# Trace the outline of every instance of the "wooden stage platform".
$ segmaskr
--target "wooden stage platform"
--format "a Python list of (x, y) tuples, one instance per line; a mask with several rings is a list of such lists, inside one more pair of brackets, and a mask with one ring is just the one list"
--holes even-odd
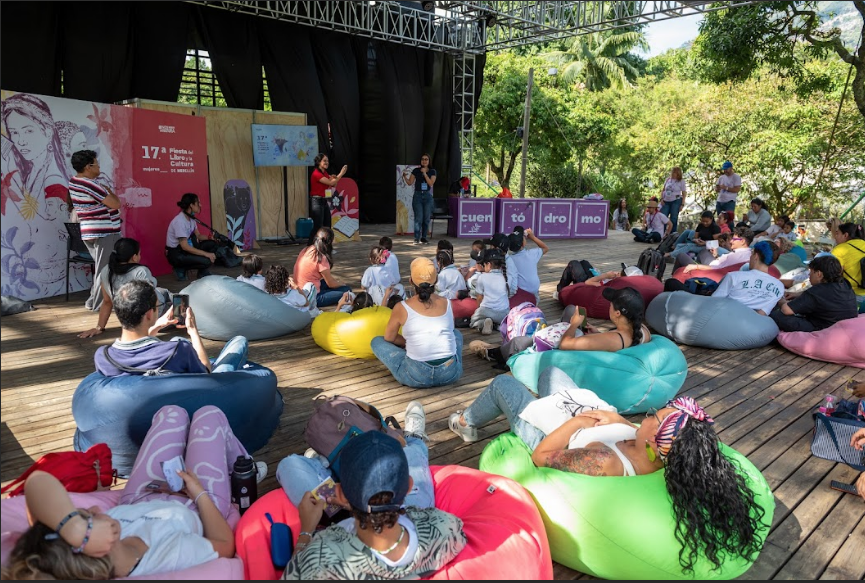
[[(811, 414), (826, 393), (844, 396), (844, 385), (849, 378), (865, 379), (865, 371), (804, 359), (774, 345), (759, 350), (726, 352), (682, 346), (690, 367), (682, 393), (696, 397), (714, 418), (722, 441), (747, 455), (765, 475), (775, 494), (777, 505), (772, 531), (757, 563), (744, 577), (750, 579), (862, 579), (865, 574), (865, 508), (861, 499), (829, 489), (830, 479), (852, 482), (857, 474), (850, 468), (812, 457), (809, 446), (813, 424)], [(95, 326), (97, 317), (83, 308), (86, 293), (73, 294), (68, 304), (61, 297), (35, 302), (36, 311), (2, 319), (0, 406), (0, 480), (5, 485), (46, 452), (71, 450), (74, 422), (71, 413), (71, 397), (78, 383), (93, 370), (93, 351), (119, 337), (119, 322), (112, 316), (106, 332), (94, 340), (79, 340), (75, 334)], [(459, 464), (477, 468), (479, 455), (489, 439), (507, 429), (503, 419), (481, 429), (482, 442), (466, 445), (447, 429), (447, 415), (468, 405), (498, 372), (465, 350), (465, 373), (458, 384), (441, 389), (417, 390), (398, 385), (380, 362), (348, 360), (326, 353), (314, 344), (307, 329), (291, 336), (252, 343), (248, 358), (276, 370), (285, 405), (279, 428), (266, 446), (254, 455), (270, 464), (270, 474), (262, 486), (265, 492), (278, 487), (273, 473), (282, 457), (306, 450), (301, 431), (312, 410), (312, 399), (319, 394), (345, 394), (374, 402), (385, 415), (394, 415), (402, 422), (406, 404), (418, 398), (425, 406), (432, 464)], [(618, 269), (622, 261), (632, 265), (645, 245), (634, 243), (628, 234), (614, 233), (604, 241), (554, 241), (540, 268), (542, 287), (541, 308), (556, 318), (562, 309), (551, 296), (567, 261), (576, 258), (587, 258), (600, 270)], [(382, 235), (394, 233), (394, 225), (363, 225), (361, 242), (338, 245), (334, 271), (338, 278), (358, 288), (370, 248)], [(436, 238), (430, 246), (411, 246), (411, 237), (393, 237), (405, 282), (413, 257), (434, 255)], [(301, 247), (264, 244), (259, 252), (267, 266), (278, 261), (290, 269)], [(468, 261), (471, 240), (453, 240), (458, 264)], [(171, 275), (158, 278), (161, 285), (177, 292), (184, 286)], [(575, 579), (583, 576), (557, 564), (556, 579)], [(210, 355), (217, 355), (220, 343), (205, 341)], [(476, 332), (465, 330), (465, 344), (482, 337)], [(240, 271), (215, 268), (215, 272), (236, 276)]]

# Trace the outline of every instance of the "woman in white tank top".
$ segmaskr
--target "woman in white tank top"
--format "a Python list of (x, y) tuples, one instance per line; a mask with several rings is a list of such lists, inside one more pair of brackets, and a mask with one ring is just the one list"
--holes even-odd
[(462, 373), (462, 336), (454, 327), (454, 321), (449, 300), (434, 293), (437, 276), (433, 262), (424, 258), (418, 258), (411, 263), (411, 282), (415, 289), (415, 296), (395, 306), (383, 337), (373, 339), (371, 347), (376, 356), (401, 384), (415, 388), (426, 388), (446, 385), (457, 381)]

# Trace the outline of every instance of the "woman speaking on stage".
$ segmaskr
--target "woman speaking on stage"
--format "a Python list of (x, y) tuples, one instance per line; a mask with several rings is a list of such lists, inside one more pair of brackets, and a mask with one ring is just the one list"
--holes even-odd
[(187, 281), (186, 270), (191, 269), (198, 270), (198, 278), (210, 275), (210, 268), (216, 260), (215, 253), (219, 245), (214, 241), (203, 239), (198, 230), (198, 224), (194, 218), (195, 214), (202, 212), (198, 195), (191, 193), (185, 193), (177, 204), (181, 211), (170, 223), (166, 235), (166, 255), (168, 262), (172, 265), (179, 281)]
[(329, 159), (325, 153), (319, 153), (314, 160), (315, 167), (310, 180), (310, 199), (309, 208), (310, 218), (314, 221), (307, 245), (312, 245), (318, 230), (323, 227), (331, 227), (331, 212), (328, 202), (327, 190), (335, 188), (340, 179), (346, 174), (348, 168), (345, 164), (337, 176), (332, 176), (328, 173)]

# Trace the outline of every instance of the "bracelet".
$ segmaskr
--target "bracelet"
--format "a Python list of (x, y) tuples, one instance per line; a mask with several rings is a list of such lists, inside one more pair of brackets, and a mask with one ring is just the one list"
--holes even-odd
[(96, 329), (97, 329), (101, 332), (104, 332), (105, 330), (105, 326), (102, 326), (97, 324)]
[(76, 509), (68, 514), (60, 521), (55, 529), (54, 528), (55, 532), (59, 534), (60, 532), (70, 519), (76, 516), (80, 516), (80, 512)]
[(93, 517), (91, 514), (87, 519), (87, 526), (83, 540), (80, 546), (71, 550), (75, 554), (79, 554), (83, 553), (86, 545), (89, 541), (92, 532), (93, 524)]
[(311, 539), (313, 538), (314, 534), (309, 532), (303, 531), (301, 531), (298, 536), (298, 537), (303, 536), (307, 536)]
[(196, 506), (198, 505), (198, 501), (201, 496), (208, 493), (207, 492), (206, 490), (202, 490), (194, 499), (193, 502)]

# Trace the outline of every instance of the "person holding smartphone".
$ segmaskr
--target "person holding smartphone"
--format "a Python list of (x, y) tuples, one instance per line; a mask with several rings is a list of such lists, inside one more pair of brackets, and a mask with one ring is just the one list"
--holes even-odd
[[(110, 346), (104, 346), (98, 349), (94, 358), (97, 372), (109, 377), (162, 372), (179, 374), (231, 372), (242, 368), (246, 362), (248, 350), (248, 340), (242, 336), (237, 336), (229, 340), (216, 360), (211, 364), (196, 326), (195, 318), (192, 308), (188, 303), (182, 320), (175, 316), (175, 309), (170, 310), (159, 316), (160, 306), (155, 288), (148, 281), (134, 280), (123, 285), (114, 295), (114, 308), (122, 327), (121, 337)], [(190, 340), (177, 338), (164, 342), (156, 338), (157, 334), (169, 325), (186, 328)], [(178, 296), (178, 311), (182, 311), (183, 296)]]

